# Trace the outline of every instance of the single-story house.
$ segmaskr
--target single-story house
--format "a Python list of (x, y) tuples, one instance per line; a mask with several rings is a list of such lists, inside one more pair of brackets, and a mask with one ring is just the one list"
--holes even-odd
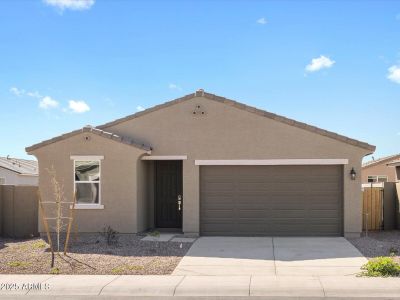
[(387, 156), (377, 159), (373, 159), (362, 164), (362, 169), (361, 176), (363, 186), (371, 183), (376, 184), (387, 182), (396, 182), (400, 180), (400, 164), (395, 163), (400, 161), (400, 154), (396, 154), (394, 155)]
[(9, 156), (5, 157), (0, 157), (0, 185), (29, 185), (38, 186), (38, 165), (37, 161), (24, 159), (15, 158)]
[(51, 201), (52, 191), (47, 170), (53, 166), (59, 179), (64, 184), (66, 198), (72, 199), (75, 190), (77, 197), (75, 219), (79, 232), (99, 232), (106, 224), (121, 233), (137, 233), (151, 228), (181, 230), (185, 235), (300, 236), (359, 236), (362, 229), (361, 198), (361, 159), (375, 150), (375, 146), (212, 94), (199, 90), (194, 93), (114, 121), (95, 127), (88, 126), (26, 148), (27, 152), (39, 160), (39, 189), (44, 201)]

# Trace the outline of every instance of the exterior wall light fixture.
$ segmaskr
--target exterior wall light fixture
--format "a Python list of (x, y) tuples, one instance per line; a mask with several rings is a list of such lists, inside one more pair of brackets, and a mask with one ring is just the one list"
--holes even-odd
[(354, 169), (354, 167), (353, 167), (350, 172), (350, 174), (351, 180), (355, 180), (356, 178), (356, 171)]

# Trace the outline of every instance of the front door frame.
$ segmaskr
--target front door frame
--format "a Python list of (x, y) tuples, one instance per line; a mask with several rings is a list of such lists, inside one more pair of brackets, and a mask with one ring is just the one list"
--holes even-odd
[[(161, 229), (171, 229), (175, 230), (177, 229), (182, 230), (183, 218), (183, 160), (155, 160), (154, 163), (154, 223), (156, 228)], [(163, 176), (160, 174), (161, 168), (174, 168), (169, 170), (172, 173), (176, 172), (176, 180), (172, 183), (176, 186), (171, 188), (173, 189), (165, 193), (169, 198), (165, 200), (170, 203), (165, 204), (171, 207), (169, 209), (176, 210), (176, 219), (170, 215), (168, 220), (162, 218), (161, 203), (162, 199), (160, 199), (160, 189), (165, 188), (169, 188), (164, 185), (164, 187), (160, 186), (158, 176)], [(181, 200), (180, 209), (179, 211), (178, 199), (178, 195), (181, 195)]]

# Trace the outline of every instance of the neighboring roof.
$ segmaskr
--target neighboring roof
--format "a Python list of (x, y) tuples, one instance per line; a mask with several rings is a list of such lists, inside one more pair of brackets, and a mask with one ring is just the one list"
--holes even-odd
[(79, 134), (85, 132), (93, 133), (104, 138), (110, 139), (117, 142), (138, 148), (143, 150), (150, 151), (153, 149), (149, 146), (134, 140), (134, 139), (121, 136), (87, 125), (81, 129), (73, 131), (39, 143), (25, 148), (28, 153), (39, 148), (68, 138)]
[(380, 164), (388, 161), (393, 160), (397, 158), (400, 158), (400, 154), (394, 154), (396, 155), (392, 155), (383, 157), (373, 160), (363, 163), (362, 167), (364, 168), (366, 167), (370, 167), (374, 165)]
[(8, 156), (6, 157), (0, 157), (0, 168), (4, 168), (19, 174), (22, 175), (28, 175), (37, 176), (38, 174), (38, 162), (34, 160), (30, 160), (14, 158)]
[(196, 97), (201, 97), (238, 108), (258, 115), (284, 123), (296, 127), (312, 132), (358, 147), (374, 152), (376, 147), (367, 143), (350, 138), (310, 125), (272, 113), (243, 104), (233, 100), (229, 99), (205, 92), (203, 90), (199, 90), (194, 93), (176, 99), (153, 107), (137, 113), (107, 123), (96, 127), (96, 128), (103, 129), (144, 115), (170, 106), (176, 104), (192, 99)]
[(393, 160), (386, 164), (389, 166), (399, 166), (400, 164), (400, 159), (397, 159)]

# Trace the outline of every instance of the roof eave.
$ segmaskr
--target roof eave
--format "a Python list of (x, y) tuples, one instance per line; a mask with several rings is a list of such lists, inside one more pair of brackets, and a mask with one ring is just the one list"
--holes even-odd
[(149, 146), (135, 141), (135, 140), (122, 137), (112, 133), (90, 126), (86, 126), (81, 129), (70, 132), (56, 137), (48, 140), (43, 141), (34, 145), (24, 148), (28, 154), (32, 155), (34, 151), (38, 149), (54, 143), (76, 135), (82, 133), (86, 132), (90, 133), (95, 134), (104, 138), (130, 146), (131, 146), (144, 151), (148, 154), (151, 154), (152, 148)]

